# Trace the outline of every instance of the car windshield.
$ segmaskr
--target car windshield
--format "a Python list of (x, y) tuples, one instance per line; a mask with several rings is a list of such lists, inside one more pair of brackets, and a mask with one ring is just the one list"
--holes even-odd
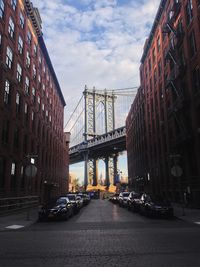
[(70, 199), (68, 200), (75, 200), (76, 198), (76, 196), (74, 195), (68, 195), (66, 196)]
[(129, 192), (125, 192), (124, 194), (123, 192), (123, 197), (128, 197), (129, 196)]
[(57, 204), (64, 204), (68, 201), (65, 200), (67, 199), (61, 198), (57, 200), (56, 203)]

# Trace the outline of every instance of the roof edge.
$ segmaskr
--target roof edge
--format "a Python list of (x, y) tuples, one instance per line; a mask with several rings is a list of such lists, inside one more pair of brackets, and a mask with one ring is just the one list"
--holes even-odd
[(44, 41), (43, 36), (40, 36), (38, 39), (40, 47), (44, 55), (50, 71), (53, 78), (58, 91), (58, 93), (63, 104), (63, 106), (66, 106), (66, 103), (61, 90), (58, 80), (56, 75), (51, 61)]
[(147, 40), (146, 46), (144, 48), (143, 54), (141, 59), (141, 63), (144, 63), (146, 57), (151, 45), (154, 35), (158, 25), (164, 9), (167, 2), (167, 0), (161, 0), (156, 16), (152, 27), (151, 31)]

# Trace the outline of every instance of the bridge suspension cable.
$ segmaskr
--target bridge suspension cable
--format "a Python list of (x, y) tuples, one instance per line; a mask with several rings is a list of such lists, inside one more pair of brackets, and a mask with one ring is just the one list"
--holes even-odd
[[(64, 128), (67, 131), (71, 133), (70, 147), (75, 145), (84, 141), (84, 136), (87, 135), (87, 138), (91, 139), (93, 135), (100, 135), (105, 133), (109, 122), (109, 128), (111, 124), (112, 118), (118, 118), (113, 122), (116, 128), (123, 127), (125, 124), (125, 120), (131, 105), (137, 92), (138, 87), (134, 87), (111, 89), (95, 89), (97, 88), (89, 89), (86, 87), (84, 92), (82, 96), (79, 100), (74, 110), (71, 114)], [(92, 128), (90, 127), (94, 127), (95, 134), (90, 132)], [(91, 119), (86, 122), (85, 120), (87, 117)], [(95, 126), (91, 126), (94, 122), (96, 126)], [(112, 110), (111, 105), (113, 105), (113, 111)], [(111, 100), (108, 99), (113, 99), (113, 104)], [(88, 123), (88, 126), (84, 125)], [(90, 130), (85, 130), (88, 129), (89, 126)], [(89, 98), (86, 100), (87, 96)], [(110, 101), (108, 103), (105, 101)], [(111, 114), (114, 113), (114, 115)]]

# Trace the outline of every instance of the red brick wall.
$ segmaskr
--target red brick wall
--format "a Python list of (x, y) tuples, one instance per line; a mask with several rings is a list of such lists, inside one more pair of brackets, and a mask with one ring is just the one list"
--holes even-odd
[[(164, 193), (174, 200), (178, 201), (182, 198), (184, 190), (192, 193), (190, 195), (191, 202), (200, 204), (200, 143), (199, 130), (200, 122), (199, 117), (200, 85), (194, 91), (193, 74), (194, 69), (200, 67), (200, 51), (199, 47), (200, 37), (200, 6), (198, 6), (198, 1), (192, 1), (193, 5), (193, 18), (189, 24), (186, 20), (186, 6), (189, 1), (181, 1), (180, 8), (173, 6), (174, 1), (161, 1), (159, 9), (142, 57), (140, 70), (141, 76), (141, 86), (144, 91), (145, 114), (147, 151), (147, 160), (143, 164), (144, 173), (149, 173), (150, 178), (148, 190), (152, 190), (156, 193)], [(191, 57), (190, 44), (190, 35), (193, 30), (195, 34), (196, 44), (196, 53)], [(182, 177), (174, 177), (171, 173), (171, 168), (176, 164), (180, 166), (183, 171)], [(182, 40), (178, 36), (178, 24), (181, 20), (184, 34)], [(134, 127), (138, 128), (138, 124), (133, 124), (131, 132), (133, 133), (133, 143), (140, 139), (135, 133)], [(131, 165), (129, 168), (130, 171), (137, 160), (138, 155), (133, 152), (133, 160), (129, 161)], [(137, 101), (135, 101), (129, 115), (128, 120), (129, 120), (132, 112), (134, 118), (138, 115), (133, 113), (138, 111), (134, 109)], [(170, 56), (168, 52), (171, 40), (175, 41), (171, 52), (175, 61)], [(135, 167), (129, 175), (135, 179), (137, 175), (137, 168)], [(166, 31), (166, 22), (170, 22), (171, 28), (176, 31)], [(168, 20), (171, 9), (174, 10), (172, 18)], [(184, 54), (184, 65), (181, 60), (182, 56), (181, 50)], [(137, 153), (144, 154), (142, 148)], [(160, 48), (158, 48), (158, 39), (160, 39)], [(128, 155), (131, 148), (127, 147)], [(159, 72), (159, 64), (162, 68)], [(151, 61), (151, 67), (148, 66)], [(130, 134), (126, 137), (129, 138)]]
[[(8, 1), (5, 1), (5, 8), (3, 18), (0, 18), (0, 32), (1, 36), (0, 55), (0, 86), (2, 90), (0, 92), (0, 157), (1, 161), (5, 161), (5, 181), (4, 186), (0, 186), (1, 195), (6, 196), (13, 195), (34, 194), (39, 195), (43, 198), (50, 195), (54, 197), (65, 191), (66, 187), (67, 168), (69, 163), (68, 159), (63, 155), (69, 153), (65, 142), (63, 130), (63, 114), (65, 103), (63, 97), (44, 44), (42, 36), (38, 36), (35, 32), (30, 20), (27, 16), (25, 9), (18, 3), (17, 8), (14, 12)], [(37, 176), (31, 180), (31, 186), (28, 186), (28, 180), (21, 171), (22, 166), (25, 167), (28, 163), (26, 156), (29, 154), (37, 154), (36, 163), (38, 169)], [(3, 100), (4, 96), (4, 86), (6, 78), (10, 83), (10, 89), (11, 101), (9, 105), (5, 105)], [(8, 120), (10, 125), (9, 130), (9, 141), (7, 145), (2, 142), (3, 128), (3, 120)], [(5, 62), (7, 45), (13, 50), (13, 61), (11, 70), (6, 66)], [(16, 162), (16, 185), (11, 189), (11, 163)], [(14, 37), (12, 39), (8, 33), (8, 25), (9, 17), (12, 17), (15, 25)], [(24, 42), (23, 53), (20, 55), (17, 49), (19, 35), (22, 37)], [(18, 82), (16, 75), (17, 63), (20, 63), (22, 70), (22, 81)], [(20, 95), (21, 103), (21, 108), (18, 115), (16, 111), (16, 95), (17, 91)], [(14, 141), (14, 133), (17, 126), (19, 130), (19, 146), (15, 148)], [(23, 13), (25, 20), (24, 30), (19, 24), (19, 14), (20, 10)], [(29, 93), (25, 94), (25, 77), (28, 77), (30, 81)], [(30, 45), (26, 38), (28, 29), (32, 31), (32, 40)], [(25, 124), (25, 116), (24, 112), (25, 102), (28, 106), (28, 122)], [(30, 54), (31, 62), (29, 67), (26, 66), (26, 54), (28, 50)], [(37, 70), (36, 78), (33, 77), (33, 65), (35, 65)], [(35, 88), (35, 102), (33, 99), (32, 88)], [(34, 53), (34, 43), (37, 47), (37, 54)], [(32, 120), (32, 111), (34, 114), (34, 124)], [(25, 141), (27, 135), (27, 145), (25, 150)], [(40, 106), (38, 103), (38, 97), (40, 97)], [(23, 187), (23, 175), (25, 180), (25, 183)], [(42, 59), (41, 64), (39, 58)], [(39, 74), (41, 78), (39, 82)]]

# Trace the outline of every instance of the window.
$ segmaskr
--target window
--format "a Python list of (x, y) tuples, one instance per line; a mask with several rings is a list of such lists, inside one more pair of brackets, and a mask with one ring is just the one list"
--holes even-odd
[(152, 53), (153, 63), (155, 63), (156, 55), (155, 48), (154, 48)]
[(4, 120), (3, 122), (2, 137), (2, 143), (4, 144), (8, 144), (9, 140), (9, 121), (8, 120)]
[(7, 67), (11, 69), (13, 57), (13, 53), (10, 47), (7, 47), (6, 56), (6, 65), (9, 66)]
[(191, 56), (193, 57), (197, 51), (196, 44), (195, 36), (194, 31), (192, 31), (189, 37), (190, 48)]
[(40, 101), (40, 96), (38, 96), (38, 104), (40, 107), (41, 99)]
[(32, 110), (31, 116), (31, 120), (34, 121), (34, 112)]
[(18, 50), (21, 55), (23, 52), (23, 40), (21, 36), (19, 36), (18, 41)]
[(24, 118), (26, 124), (28, 121), (28, 105), (29, 104), (25, 103), (24, 108), (24, 116), (25, 114)]
[(24, 26), (25, 20), (23, 15), (20, 11), (20, 25), (23, 30)]
[(17, 2), (17, 0), (11, 0), (11, 5), (14, 11), (16, 10)]
[(151, 58), (150, 57), (148, 62), (149, 64), (149, 71), (151, 71)]
[(11, 176), (10, 187), (13, 188), (13, 191), (16, 187), (16, 163), (12, 162), (11, 169)]
[(14, 30), (15, 26), (12, 18), (10, 16), (9, 20), (8, 31), (11, 37), (13, 38), (14, 34)]
[(26, 75), (25, 80), (25, 93), (28, 94), (29, 94), (29, 90), (30, 82), (28, 77)]
[(192, 0), (188, 0), (188, 2), (186, 6), (186, 15), (187, 23), (188, 25), (191, 21), (193, 17), (193, 7)]
[(32, 99), (35, 104), (36, 97), (35, 90), (34, 86), (32, 89)]
[(192, 74), (193, 82), (192, 80), (193, 84), (193, 88), (194, 92), (196, 92), (200, 91), (200, 71), (198, 66), (193, 70)]
[(161, 43), (160, 40), (160, 36), (158, 36), (157, 41), (157, 47), (158, 53), (160, 50)]
[(36, 79), (36, 67), (34, 63), (33, 66), (33, 78)]
[(31, 33), (28, 29), (27, 36), (27, 41), (29, 45), (31, 44), (32, 36), (31, 37)]
[(0, 45), (1, 47), (2, 37), (1, 32), (0, 34)]
[(7, 106), (10, 102), (10, 83), (7, 79), (5, 82), (4, 95), (4, 102)]
[(11, 175), (15, 175), (15, 171), (16, 167), (15, 163), (12, 163), (11, 168)]
[(43, 63), (42, 62), (41, 56), (39, 56), (39, 64)]
[(20, 95), (17, 91), (16, 96), (16, 113), (19, 114), (20, 110)]
[(22, 68), (18, 62), (17, 65), (17, 79), (20, 83), (21, 82), (22, 74)]
[(2, 0), (0, 0), (0, 18), (2, 18), (4, 13), (4, 7), (5, 9), (4, 1)]
[(41, 82), (41, 78), (40, 74), (38, 74), (38, 78), (39, 84)]
[(26, 65), (28, 69), (30, 66), (30, 54), (27, 50), (26, 57)]
[(35, 57), (37, 54), (37, 47), (35, 43), (33, 47), (34, 53)]

